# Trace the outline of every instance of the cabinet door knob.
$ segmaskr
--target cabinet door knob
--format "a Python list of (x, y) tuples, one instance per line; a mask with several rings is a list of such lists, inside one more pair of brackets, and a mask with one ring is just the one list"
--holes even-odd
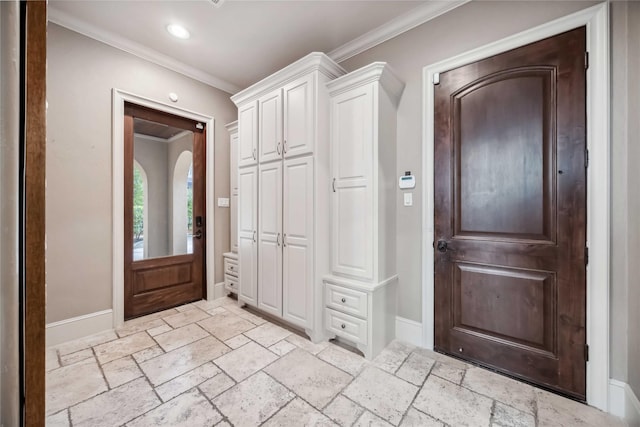
[(341, 300), (342, 303), (346, 303), (346, 298), (343, 297)]
[(341, 324), (341, 328), (344, 329), (346, 328), (346, 325), (345, 324)]
[(333, 192), (335, 193), (336, 191), (335, 182), (336, 184), (336, 178), (333, 178), (332, 185)]
[(283, 149), (284, 153), (287, 153), (287, 142), (285, 138), (283, 145)]
[(278, 156), (279, 155), (281, 155), (281, 144), (279, 141), (277, 144), (277, 148), (276, 148)]

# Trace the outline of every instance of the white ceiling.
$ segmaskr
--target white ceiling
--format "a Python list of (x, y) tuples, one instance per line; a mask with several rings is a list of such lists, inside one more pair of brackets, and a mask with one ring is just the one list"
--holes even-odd
[[(309, 53), (314, 51), (333, 52), (334, 59), (340, 60), (358, 52), (364, 34), (370, 45), (403, 31), (456, 6), (460, 1), (356, 1), (299, 0), (279, 1), (259, 0), (255, 1), (227, 0), (218, 9), (210, 0), (188, 1), (65, 1), (54, 0), (49, 2), (49, 15), (51, 21), (151, 60), (232, 93), (247, 87)], [(190, 40), (177, 39), (168, 34), (166, 26), (171, 23), (181, 24), (191, 32)]]

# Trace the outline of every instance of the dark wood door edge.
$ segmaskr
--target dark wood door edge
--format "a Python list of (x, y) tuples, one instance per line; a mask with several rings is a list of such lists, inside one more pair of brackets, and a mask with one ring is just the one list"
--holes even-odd
[(23, 72), (25, 78), (24, 91), (25, 100), (24, 179), (24, 352), (24, 426), (43, 426), (45, 422), (45, 278), (45, 195), (46, 135), (46, 44), (47, 2), (26, 2), (25, 65)]

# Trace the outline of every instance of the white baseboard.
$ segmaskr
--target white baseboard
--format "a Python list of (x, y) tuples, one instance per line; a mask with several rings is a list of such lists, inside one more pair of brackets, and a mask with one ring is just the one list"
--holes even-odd
[(225, 289), (225, 283), (223, 282), (219, 282), (221, 283), (216, 283), (214, 286), (214, 299), (224, 298), (227, 294), (227, 293)]
[(46, 347), (54, 346), (69, 341), (81, 338), (108, 330), (113, 329), (113, 310), (109, 309), (51, 323), (46, 325)]
[(406, 342), (413, 345), (423, 347), (422, 338), (422, 324), (418, 322), (398, 316), (396, 316), (396, 322), (395, 327), (396, 335), (396, 339)]
[(614, 415), (624, 419), (628, 423), (630, 427), (640, 427), (640, 401), (628, 384), (618, 380), (610, 379), (609, 384), (609, 412)]

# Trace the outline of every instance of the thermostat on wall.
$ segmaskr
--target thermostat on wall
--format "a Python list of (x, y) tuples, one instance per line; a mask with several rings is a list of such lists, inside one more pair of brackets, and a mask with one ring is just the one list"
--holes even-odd
[(411, 173), (410, 171), (406, 171), (404, 176), (399, 177), (399, 185), (400, 189), (411, 189), (415, 188), (415, 178)]

